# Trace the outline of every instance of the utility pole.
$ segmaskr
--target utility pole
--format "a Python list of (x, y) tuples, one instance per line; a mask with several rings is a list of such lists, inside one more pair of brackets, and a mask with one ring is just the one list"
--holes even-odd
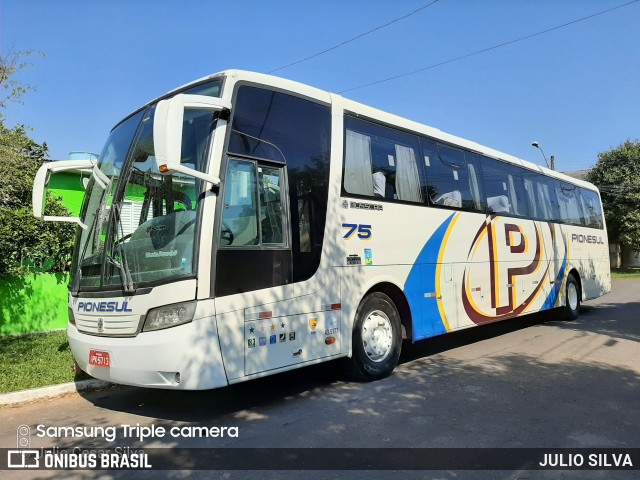
[(531, 145), (536, 148), (540, 150), (545, 161), (546, 166), (552, 170), (554, 170), (554, 159), (552, 155), (552, 161), (551, 166), (550, 166), (546, 156), (542, 148), (537, 141), (533, 141)]
[(554, 155), (551, 155), (550, 158), (550, 166), (551, 170), (555, 170), (555, 159)]

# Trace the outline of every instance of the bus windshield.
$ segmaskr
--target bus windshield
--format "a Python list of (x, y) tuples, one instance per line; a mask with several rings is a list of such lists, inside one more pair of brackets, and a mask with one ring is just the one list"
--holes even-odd
[[(81, 214), (82, 222), (89, 227), (85, 230), (79, 229), (73, 270), (75, 274), (71, 290), (100, 289), (113, 290), (122, 287), (129, 292), (138, 284), (152, 284), (195, 274), (194, 254), (196, 246), (195, 237), (198, 230), (198, 197), (202, 182), (184, 174), (163, 175), (159, 173), (154, 154), (153, 128), (155, 104), (128, 118), (112, 131), (100, 156), (99, 169), (111, 180), (105, 188), (92, 177), (89, 181)], [(209, 111), (186, 109), (184, 116), (181, 163), (195, 170), (203, 171), (206, 167), (206, 155), (215, 127), (217, 114)]]

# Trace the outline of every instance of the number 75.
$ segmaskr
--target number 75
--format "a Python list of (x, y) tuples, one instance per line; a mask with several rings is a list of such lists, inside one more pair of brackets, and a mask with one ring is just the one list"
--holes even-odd
[(350, 239), (357, 230), (357, 238), (364, 239), (370, 239), (372, 235), (372, 230), (371, 232), (372, 227), (371, 225), (357, 224), (353, 224), (343, 223), (341, 228), (347, 229), (346, 234), (342, 237), (345, 239)]

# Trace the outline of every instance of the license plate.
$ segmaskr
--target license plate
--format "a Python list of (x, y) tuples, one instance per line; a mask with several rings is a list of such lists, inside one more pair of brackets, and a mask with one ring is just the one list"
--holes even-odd
[(110, 356), (108, 352), (94, 350), (90, 350), (89, 359), (89, 365), (106, 368), (110, 368)]

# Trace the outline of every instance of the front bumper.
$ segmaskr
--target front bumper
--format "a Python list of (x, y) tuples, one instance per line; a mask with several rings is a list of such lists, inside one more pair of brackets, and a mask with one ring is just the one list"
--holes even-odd
[[(88, 335), (78, 331), (74, 325), (68, 325), (67, 332), (70, 346), (76, 361), (82, 370), (96, 378), (119, 384), (156, 388), (194, 390), (201, 390), (222, 387), (228, 384), (219, 346), (215, 318), (202, 318), (186, 324), (158, 331), (142, 332), (134, 337), (119, 338)], [(89, 365), (89, 350), (109, 352), (110, 364), (108, 368)]]

